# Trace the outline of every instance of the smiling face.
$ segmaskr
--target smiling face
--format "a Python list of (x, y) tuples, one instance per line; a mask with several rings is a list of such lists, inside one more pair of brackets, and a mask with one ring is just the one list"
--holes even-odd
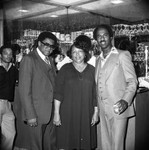
[(50, 55), (55, 48), (55, 44), (54, 40), (47, 38), (42, 41), (39, 41), (38, 43), (38, 47), (40, 51), (41, 51), (43, 55), (48, 56)]
[(101, 47), (102, 51), (107, 51), (111, 50), (112, 45), (111, 41), (112, 43), (112, 37), (110, 37), (108, 30), (104, 28), (99, 28), (96, 35), (97, 35), (97, 42), (100, 47)]
[(13, 57), (13, 53), (11, 48), (4, 48), (1, 55), (1, 61), (4, 63), (10, 63), (11, 62)]
[(72, 54), (72, 59), (75, 63), (79, 64), (84, 62), (85, 54), (85, 53), (82, 49), (76, 48), (74, 45), (72, 48), (71, 56)]

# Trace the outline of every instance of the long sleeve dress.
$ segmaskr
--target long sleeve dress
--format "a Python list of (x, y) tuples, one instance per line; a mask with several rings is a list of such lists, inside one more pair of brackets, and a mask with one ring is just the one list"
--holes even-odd
[(62, 125), (56, 128), (57, 134), (57, 144), (58, 148), (63, 148), (67, 150), (76, 149), (86, 149), (91, 150), (91, 149), (96, 147), (96, 126), (91, 126), (91, 121), (94, 111), (94, 107), (97, 106), (96, 94), (95, 85), (95, 80), (94, 76), (95, 72), (95, 68), (92, 66), (88, 64), (86, 68), (81, 73), (75, 69), (75, 68), (72, 63), (69, 63), (64, 65), (59, 72), (56, 79), (56, 85), (54, 94), (54, 98), (60, 101), (61, 103), (60, 109), (60, 113), (61, 121)]

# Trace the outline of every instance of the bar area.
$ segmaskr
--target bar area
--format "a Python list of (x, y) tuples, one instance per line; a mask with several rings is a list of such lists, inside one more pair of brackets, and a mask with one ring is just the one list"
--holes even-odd
[[(117, 0), (63, 0), (13, 0), (15, 1), (7, 0), (2, 0), (0, 3), (0, 47), (6, 44), (19, 45), (19, 50), (18, 54), (14, 49), (16, 53), (15, 58), (13, 63), (19, 71), (20, 63), (23, 57), (29, 54), (36, 47), (38, 36), (45, 31), (49, 31), (58, 39), (58, 46), (51, 55), (54, 66), (55, 64), (56, 76), (62, 66), (63, 65), (58, 65), (66, 56), (67, 52), (71, 47), (77, 37), (81, 35), (87, 35), (91, 40), (91, 51), (96, 59), (101, 54), (101, 50), (93, 36), (93, 32), (96, 27), (101, 24), (107, 24), (111, 26), (114, 34), (114, 37), (112, 43), (117, 49), (128, 50), (131, 55), (138, 81), (138, 87), (132, 103), (135, 110), (135, 116), (129, 118), (128, 121), (127, 132), (125, 138), (125, 146), (124, 150), (145, 150), (149, 149), (149, 15), (148, 11), (149, 5), (148, 1), (144, 0), (120, 0), (121, 2), (117, 4)], [(19, 128), (21, 117), (21, 111), (22, 113), (18, 87), (19, 77), (18, 77), (15, 85), (14, 102), (12, 102), (12, 106), (15, 117), (16, 135), (17, 137), (17, 131), (24, 133), (25, 128)], [(101, 136), (99, 128), (100, 126), (100, 120), (97, 125), (97, 146), (94, 150), (101, 150), (101, 141), (100, 143)], [(19, 138), (15, 138), (14, 143), (13, 150), (22, 150), (17, 147), (21, 142), (21, 135)], [(56, 149), (45, 149), (48, 150), (58, 150)], [(93, 66), (95, 67), (95, 61)], [(26, 150), (30, 149), (22, 149)]]

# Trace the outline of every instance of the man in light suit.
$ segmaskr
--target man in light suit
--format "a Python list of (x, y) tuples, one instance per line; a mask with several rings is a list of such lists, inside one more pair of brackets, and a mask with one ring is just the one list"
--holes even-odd
[[(43, 150), (47, 149), (49, 150), (48, 145), (46, 145), (47, 148), (43, 147), (43, 143), (45, 143), (45, 141), (49, 141), (45, 144), (49, 144), (53, 139), (51, 139), (47, 135), (48, 135), (51, 135), (46, 133), (47, 131), (46, 129), (48, 124), (52, 125), (50, 120), (51, 120), (52, 107), (53, 103), (53, 92), (55, 75), (56, 75), (55, 71), (54, 66), (50, 57), (48, 57), (56, 47), (57, 43), (57, 39), (55, 35), (54, 35), (50, 32), (42, 32), (38, 37), (37, 41), (38, 45), (35, 49), (23, 58), (20, 65), (19, 76), (19, 90), (22, 114), (22, 119), (25, 123), (26, 124), (25, 131), (24, 136), (28, 136), (25, 138), (22, 135), (22, 140), (27, 139), (27, 141), (23, 148), (25, 148), (29, 150)], [(22, 141), (23, 144), (26, 141)], [(51, 150), (54, 150), (54, 148), (51, 148)], [(46, 135), (46, 136), (43, 135), (46, 134)]]
[(129, 51), (125, 51), (119, 50), (112, 46), (113, 34), (112, 28), (106, 24), (98, 25), (95, 29), (93, 33), (94, 38), (97, 42), (98, 45), (101, 49), (101, 53), (98, 57), (96, 61), (96, 71), (95, 76), (97, 87), (97, 95), (99, 106), (100, 122), (101, 142), (101, 146), (102, 150), (124, 150), (124, 139), (126, 134), (127, 122), (128, 118), (134, 116), (134, 109), (132, 103), (134, 97), (136, 92), (137, 86), (137, 80), (134, 68)]

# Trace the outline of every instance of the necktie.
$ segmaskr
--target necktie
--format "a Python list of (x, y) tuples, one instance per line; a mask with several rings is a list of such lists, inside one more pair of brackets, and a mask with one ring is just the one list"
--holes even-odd
[(50, 61), (48, 57), (45, 57), (45, 62), (49, 65), (51, 66)]

